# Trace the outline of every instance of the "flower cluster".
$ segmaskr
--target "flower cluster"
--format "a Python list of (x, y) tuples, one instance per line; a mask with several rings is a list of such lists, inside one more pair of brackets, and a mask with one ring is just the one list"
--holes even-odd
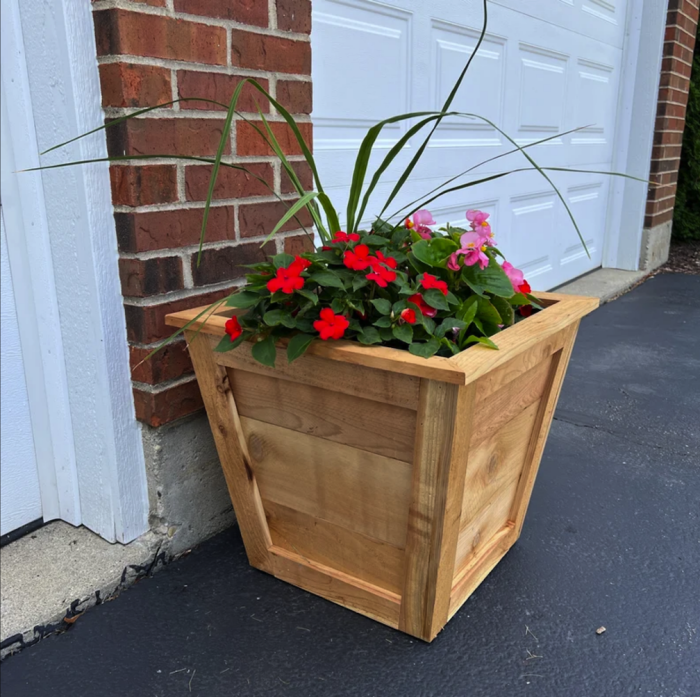
[(371, 231), (337, 231), (328, 243), (315, 251), (294, 256), (281, 253), (264, 262), (252, 265), (245, 288), (228, 298), (228, 304), (242, 311), (226, 323), (226, 334), (217, 350), (231, 350), (247, 339), (254, 340), (253, 355), (263, 363), (274, 364), (276, 341), (288, 337), (288, 360), (295, 360), (316, 338), (326, 341), (352, 339), (367, 345), (378, 344), (407, 349), (417, 356), (454, 355), (476, 342), (496, 348), (490, 337), (539, 309), (522, 272), (504, 260), (494, 241), (488, 213), (473, 209), (466, 212), (468, 227), (463, 228), (447, 225), (435, 231), (436, 222), (428, 210), (419, 210), (398, 226), (377, 219)]

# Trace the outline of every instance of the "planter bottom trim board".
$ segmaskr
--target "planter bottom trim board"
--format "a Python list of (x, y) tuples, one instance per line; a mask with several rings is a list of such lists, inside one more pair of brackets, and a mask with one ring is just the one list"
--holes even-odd
[[(277, 368), (264, 367), (252, 358), (250, 343), (223, 354), (214, 350), (234, 309), (218, 310), (190, 325), (185, 333), (250, 564), (274, 576), (425, 641), (431, 641), (518, 539), (580, 320), (599, 305), (597, 299), (538, 292), (545, 309), (495, 336), (499, 351), (476, 345), (453, 357), (423, 359), (393, 348), (363, 346), (349, 341), (314, 342), (305, 356), (288, 365), (284, 345), (278, 347)], [(182, 328), (204, 310), (200, 308), (167, 316), (168, 324)]]

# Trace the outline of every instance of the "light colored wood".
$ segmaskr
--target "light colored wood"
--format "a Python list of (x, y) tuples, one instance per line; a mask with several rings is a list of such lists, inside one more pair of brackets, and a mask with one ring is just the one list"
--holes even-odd
[(252, 566), (269, 571), (271, 562), (268, 550), (272, 544), (256, 479), (254, 475), (226, 370), (214, 363), (212, 345), (216, 340), (204, 335), (197, 336), (193, 341), (193, 332), (186, 331), (185, 335), (188, 342), (190, 354), (195, 369), (230, 496), (233, 503), (248, 557)]
[(411, 467), (408, 463), (374, 454), (344, 445), (244, 417), (241, 421), (253, 469), (263, 498), (382, 541), (400, 548), (405, 546), (411, 483)]
[(474, 399), (474, 388), (460, 388), (435, 381), (423, 380), (421, 387), (421, 401), (419, 409), (406, 548), (406, 559), (399, 628), (403, 631), (429, 641), (435, 637), (447, 620), (459, 526), (463, 485), (466, 468), (466, 459), (460, 456), (468, 446)]
[(412, 462), (416, 419), (415, 411), (300, 383), (294, 383), (241, 370), (234, 370), (229, 373), (238, 410), (241, 416), (255, 419), (395, 459)]
[(539, 400), (523, 410), (514, 418), (505, 424), (489, 438), (483, 441), (469, 452), (469, 460), (465, 479), (461, 518), (462, 524), (466, 525), (469, 518), (477, 511), (499, 490), (508, 482), (520, 475), (525, 461), (539, 409)]
[(552, 360), (549, 356), (541, 363), (493, 393), (487, 399), (477, 402), (475, 410), (475, 423), (473, 429), (472, 447), (490, 436), (542, 396), (549, 379), (552, 364)]
[(563, 348), (553, 357), (549, 383), (546, 387), (536, 419), (536, 423), (530, 443), (518, 489), (513, 504), (511, 515), (514, 521), (516, 538), (520, 535), (534, 484), (563, 382), (571, 355), (580, 321), (576, 321), (566, 331), (566, 338)]
[(539, 343), (558, 333), (598, 307), (600, 301), (596, 298), (545, 293), (536, 293), (537, 297), (541, 297), (549, 301), (557, 301), (539, 312), (491, 338), (499, 348), (498, 352), (478, 344), (448, 359), (464, 370), (468, 381), (474, 381), (502, 366)]
[(487, 546), (478, 557), (474, 558), (462, 568), (455, 578), (450, 600), (448, 615), (448, 621), (460, 609), (463, 604), (488, 575), (508, 551), (517, 538), (512, 525), (509, 524), (494, 535)]
[(251, 353), (252, 345), (244, 343), (233, 351), (215, 354), (214, 360), (219, 364), (235, 369), (317, 387), (414, 410), (418, 407), (420, 380), (416, 377), (348, 364), (308, 355), (290, 364), (286, 360), (285, 350), (277, 349), (276, 367), (272, 368), (262, 365), (253, 358)]
[(459, 533), (455, 566), (456, 574), (459, 574), (463, 566), (478, 556), (489, 545), (491, 538), (509, 523), (512, 506), (518, 486), (519, 472), (511, 480), (505, 483), (479, 511), (466, 520), (466, 524)]
[(273, 546), (271, 552), (273, 563), (273, 575), (294, 585), (397, 629), (400, 603), (400, 596), (368, 583), (364, 583), (337, 570), (305, 559), (279, 547)]
[(404, 557), (403, 550), (328, 522), (263, 499), (271, 536), (274, 545), (294, 553), (303, 558), (337, 570), (365, 582), (397, 594), (401, 592)]

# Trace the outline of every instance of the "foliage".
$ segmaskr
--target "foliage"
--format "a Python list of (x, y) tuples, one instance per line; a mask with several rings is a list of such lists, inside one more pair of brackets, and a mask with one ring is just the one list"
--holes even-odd
[(700, 35), (696, 45), (692, 71), (683, 142), (673, 223), (673, 237), (682, 240), (700, 240)]

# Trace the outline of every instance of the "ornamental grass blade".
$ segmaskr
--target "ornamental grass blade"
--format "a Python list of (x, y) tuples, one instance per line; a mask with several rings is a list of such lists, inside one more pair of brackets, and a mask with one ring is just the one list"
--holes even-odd
[[(449, 108), (474, 58), (477, 54), (485, 36), (488, 23), (488, 0), (483, 0), (483, 23), (479, 38), (465, 66), (442, 107), (442, 112), (446, 112)], [(397, 182), (379, 215), (383, 219), (384, 213), (401, 189), (417, 164), (439, 124), (442, 119), (438, 119), (433, 126), (430, 132), (419, 148), (406, 169)]]
[(308, 192), (294, 203), (278, 222), (271, 232), (266, 238), (261, 245), (262, 247), (273, 238), (277, 232), (287, 221), (293, 217), (296, 212), (305, 207), (316, 197), (320, 194), (316, 192)]

